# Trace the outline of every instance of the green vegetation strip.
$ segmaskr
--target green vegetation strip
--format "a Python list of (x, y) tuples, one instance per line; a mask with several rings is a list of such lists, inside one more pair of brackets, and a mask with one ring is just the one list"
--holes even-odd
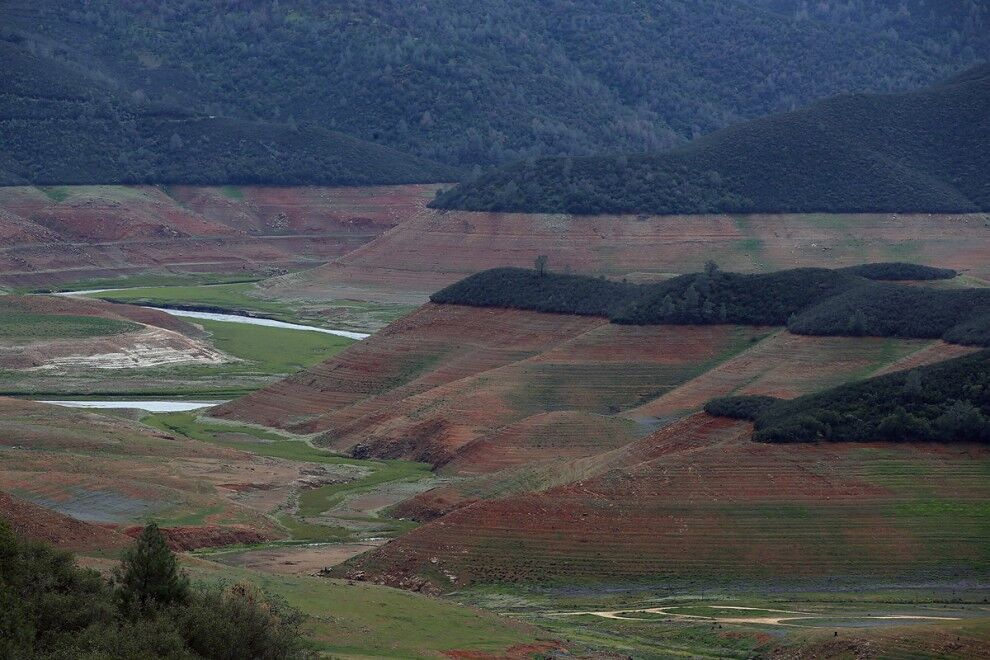
[(141, 329), (139, 324), (119, 320), (85, 316), (47, 314), (24, 311), (17, 306), (0, 303), (0, 338), (7, 340), (20, 341), (63, 339), (82, 339), (96, 337), (117, 335)]
[(93, 293), (88, 296), (116, 302), (158, 306), (195, 306), (230, 312), (250, 311), (269, 315), (273, 318), (290, 322), (299, 322), (291, 307), (279, 302), (267, 300), (250, 295), (257, 286), (252, 282), (238, 282), (225, 284), (135, 287), (122, 290)]
[(256, 282), (264, 278), (259, 275), (241, 273), (139, 273), (115, 277), (81, 279), (44, 289), (30, 288), (23, 291), (36, 293), (81, 291), (97, 289), (151, 287), (197, 286)]
[[(308, 522), (304, 518), (319, 516), (351, 497), (372, 491), (387, 484), (397, 482), (413, 482), (431, 476), (429, 464), (398, 460), (369, 460), (348, 458), (314, 447), (305, 441), (256, 427), (209, 420), (198, 417), (193, 413), (150, 414), (141, 421), (160, 430), (192, 439), (268, 457), (305, 462), (354, 466), (370, 470), (367, 474), (351, 481), (326, 485), (304, 490), (299, 495), (297, 517), (283, 514), (277, 520), (294, 538), (316, 541), (341, 541), (349, 539), (353, 532), (340, 526), (325, 525)], [(384, 520), (376, 516), (360, 516), (352, 519), (365, 522), (387, 523), (388, 528), (380, 534), (394, 535), (413, 527), (414, 523), (397, 520)], [(244, 440), (237, 440), (236, 436), (250, 436)]]
[(352, 339), (324, 333), (286, 329), (232, 322), (195, 319), (194, 321), (210, 332), (215, 346), (226, 353), (250, 362), (253, 369), (273, 374), (288, 374), (314, 365), (331, 357), (353, 343)]

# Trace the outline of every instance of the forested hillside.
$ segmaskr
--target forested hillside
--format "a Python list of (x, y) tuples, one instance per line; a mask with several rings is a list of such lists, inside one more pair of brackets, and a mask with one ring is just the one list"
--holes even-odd
[[(336, 146), (333, 130), (470, 171), (475, 167), (543, 156), (660, 150), (744, 119), (792, 108), (840, 92), (908, 89), (936, 80), (988, 56), (989, 9), (981, 3), (906, 2), (892, 15), (885, 2), (842, 2), (843, 12), (823, 11), (831, 3), (815, 3), (814, 11), (770, 1), (674, 0), (602, 4), (586, 0), (455, 2), (267, 0), (215, 3), (181, 0), (154, 2), (14, 0), (0, 4), (0, 39), (6, 71), (0, 90), (0, 134), (4, 135), (5, 170), (30, 178), (65, 176), (62, 160), (77, 149), (70, 170), (103, 169), (104, 182), (158, 178), (179, 162), (186, 177), (205, 161), (182, 156), (161, 118), (217, 117), (262, 122), (274, 135), (264, 145), (290, 161), (302, 141), (321, 153)], [(286, 174), (283, 178), (330, 183), (342, 169), (306, 151), (295, 165), (308, 173), (329, 168), (331, 175)], [(420, 162), (408, 162), (419, 169), (375, 174), (393, 181), (424, 177), (450, 178)], [(131, 161), (122, 172), (103, 165), (95, 145)], [(237, 154), (246, 163), (258, 157), (250, 144)], [(309, 131), (301, 141), (293, 138), (296, 130)]]
[(834, 212), (918, 211), (969, 212), (990, 209), (990, 65), (981, 65), (937, 85), (910, 93), (841, 96), (814, 104), (799, 111), (780, 114), (733, 126), (673, 150), (653, 155), (541, 159), (514, 163), (444, 193), (433, 204), (439, 207), (478, 210), (591, 213)]
[(712, 400), (704, 408), (711, 415), (754, 420), (755, 424), (754, 440), (765, 442), (807, 442), (820, 440), (837, 442), (908, 441), (971, 442), (990, 442), (990, 350), (932, 365), (882, 376), (785, 401), (763, 396), (736, 396)]
[(449, 180), (456, 176), (451, 168), (326, 129), (314, 123), (297, 124), (202, 115), (191, 111), (188, 99), (148, 102), (135, 92), (128, 94), (98, 70), (85, 70), (64, 61), (45, 57), (24, 47), (25, 42), (9, 36), (0, 42), (0, 59), (6, 67), (0, 99), (0, 185), (37, 184), (162, 183), (214, 184), (317, 184), (362, 185), (380, 183), (413, 183)]
[(431, 295), (435, 303), (508, 308), (607, 317), (614, 323), (630, 325), (700, 325), (729, 324), (786, 326), (794, 334), (833, 336), (878, 336), (916, 338), (940, 338), (960, 344), (990, 346), (990, 288), (940, 288), (895, 284), (889, 280), (944, 279), (952, 276), (954, 271), (903, 264), (870, 264), (848, 269), (801, 268), (756, 274), (728, 273), (710, 261), (704, 272), (681, 275), (658, 283), (640, 284), (514, 268), (491, 269), (470, 276)]

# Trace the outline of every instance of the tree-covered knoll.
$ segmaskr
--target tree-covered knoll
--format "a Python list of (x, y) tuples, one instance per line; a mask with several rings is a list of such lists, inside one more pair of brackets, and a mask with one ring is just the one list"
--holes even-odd
[(808, 307), (829, 299), (840, 293), (862, 286), (864, 282), (861, 278), (825, 268), (798, 268), (763, 274), (744, 274), (724, 272), (714, 267), (704, 272), (684, 275), (646, 288), (642, 294), (631, 300), (611, 317), (612, 322), (637, 325), (730, 323), (750, 325), (785, 325), (791, 317)]
[(576, 158), (546, 158), (512, 163), (442, 193), (432, 204), (437, 207), (489, 211), (680, 214), (762, 212), (971, 212), (990, 209), (990, 65), (982, 65), (934, 86), (907, 93), (841, 95), (802, 109), (741, 123), (664, 153)]
[(519, 309), (546, 312), (610, 317), (631, 299), (636, 297), (645, 287), (638, 285), (587, 276), (550, 273), (541, 274), (534, 270), (507, 267), (487, 270), (469, 276), (433, 294), (430, 299), (435, 303)]
[(709, 401), (704, 410), (714, 415), (752, 419), (755, 424), (754, 440), (774, 443), (819, 441), (852, 442), (889, 441), (990, 442), (990, 350), (932, 365), (882, 376), (785, 401), (761, 397), (730, 397)]
[(952, 269), (934, 267), (925, 265), (901, 262), (882, 262), (857, 265), (838, 269), (843, 272), (873, 280), (904, 281), (923, 281), (951, 279), (957, 276), (958, 272)]
[(77, 567), (71, 554), (17, 537), (6, 523), (0, 520), (0, 658), (212, 658), (223, 660), (234, 658), (308, 658), (300, 632), (302, 616), (281, 602), (246, 585), (191, 585), (178, 567), (175, 555), (168, 549), (159, 530), (153, 524), (146, 528), (133, 547), (127, 550), (113, 580), (107, 580), (94, 570)]
[(922, 279), (939, 274), (947, 276), (954, 271), (890, 264), (872, 264), (846, 269), (802, 268), (759, 274), (741, 274), (722, 271), (711, 261), (703, 272), (687, 274), (653, 284), (635, 284), (585, 276), (560, 274), (538, 269), (502, 268), (480, 272), (451, 285), (430, 297), (436, 303), (524, 309), (536, 311), (605, 316), (615, 323), (642, 325), (671, 324), (729, 324), (785, 326), (797, 334), (840, 336), (885, 336), (944, 339), (958, 343), (990, 346), (990, 289), (944, 289), (879, 282), (853, 273), (858, 271), (876, 277)]
[[(237, 2), (76, 0), (9, 0), (0, 4), (0, 40), (9, 45), (0, 90), (0, 135), (30, 132), (37, 136), (17, 143), (15, 172), (48, 171), (51, 158), (75, 148), (71, 139), (92, 128), (116, 154), (150, 147), (132, 135), (135, 119), (178, 108), (195, 117), (215, 116), (289, 126), (309, 123), (470, 171), (474, 167), (543, 156), (635, 152), (662, 149), (748, 118), (785, 110), (841, 92), (902, 90), (926, 84), (990, 56), (987, 27), (990, 10), (982, 4), (909, 0), (893, 11), (876, 0), (845, 0), (843, 16), (768, 5), (766, 0), (660, 0), (634, 3), (581, 0), (396, 1), (241, 0)], [(45, 139), (49, 120), (64, 124), (37, 155), (29, 147)], [(98, 125), (108, 104), (115, 118), (109, 127)], [(80, 165), (95, 147), (85, 140)]]
[(990, 289), (939, 289), (883, 283), (871, 283), (847, 291), (806, 309), (787, 325), (792, 332), (810, 335), (859, 335), (934, 338), (942, 337), (962, 324), (970, 325), (984, 319), (990, 311)]

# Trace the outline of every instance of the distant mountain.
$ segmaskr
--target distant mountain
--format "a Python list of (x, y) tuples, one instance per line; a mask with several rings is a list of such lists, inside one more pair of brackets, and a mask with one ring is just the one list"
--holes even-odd
[[(796, 0), (637, 0), (603, 3), (592, 0), (419, 0), (275, 0), (132, 2), (113, 0), (7, 0), (0, 4), (0, 38), (7, 44), (0, 90), (0, 135), (33, 133), (14, 155), (25, 171), (37, 177), (57, 156), (67, 157), (72, 138), (89, 130), (115, 155), (121, 150), (140, 160), (139, 173), (150, 167), (140, 148), (170, 156), (137, 139), (124, 140), (117, 133), (146, 131), (138, 119), (169, 109), (197, 117), (216, 116), (282, 126), (310, 124), (463, 168), (548, 156), (650, 151), (668, 148), (739, 121), (789, 109), (842, 92), (905, 90), (927, 84), (990, 57), (990, 4), (975, 1), (903, 0), (895, 4), (878, 0), (809, 3)], [(13, 88), (11, 50), (38, 59), (25, 88)], [(61, 128), (42, 153), (33, 153), (49, 126), (39, 120), (77, 122), (73, 133)], [(136, 120), (106, 128), (88, 120), (109, 114)], [(93, 153), (84, 140), (80, 165)]]
[(0, 42), (0, 59), (6, 67), (0, 99), (0, 185), (133, 183), (331, 185), (354, 185), (433, 182), (456, 179), (454, 169), (328, 129), (314, 123), (276, 122), (195, 114), (183, 102), (148, 102), (108, 79), (100, 70), (34, 53), (15, 38)]
[(791, 112), (743, 123), (699, 139), (677, 149), (653, 155), (542, 159), (514, 163), (447, 191), (434, 202), (435, 207), (475, 210), (588, 213), (840, 212), (970, 212), (990, 209), (990, 65), (981, 65), (938, 85), (908, 93), (840, 96)]

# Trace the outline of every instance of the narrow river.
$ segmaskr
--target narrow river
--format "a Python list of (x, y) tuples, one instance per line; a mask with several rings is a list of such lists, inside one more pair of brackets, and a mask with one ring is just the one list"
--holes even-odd
[(43, 400), (42, 403), (74, 408), (107, 409), (117, 409), (121, 408), (136, 409), (152, 412), (183, 412), (202, 409), (218, 405), (227, 401), (208, 401), (148, 400)]
[[(226, 401), (133, 400), (47, 400), (41, 402), (66, 407), (100, 409), (123, 408), (137, 409), (152, 412), (183, 412), (202, 409), (217, 405)], [(240, 323), (300, 331), (319, 332), (359, 340), (367, 338), (370, 334), (356, 332), (323, 328), (237, 314), (208, 312), (174, 309), (142, 305), (175, 316), (226, 322)], [(124, 291), (128, 289), (92, 289), (67, 292), (59, 292), (54, 295), (74, 297), (111, 291)]]
[[(237, 314), (195, 311), (156, 307), (148, 305), (141, 305), (176, 316), (218, 321), (240, 323), (293, 330), (318, 332), (359, 340), (367, 338), (370, 334), (342, 330), (338, 330), (286, 322), (269, 319)], [(124, 291), (128, 289), (94, 289), (81, 291), (63, 292), (55, 294), (62, 296), (80, 296), (111, 291)]]

